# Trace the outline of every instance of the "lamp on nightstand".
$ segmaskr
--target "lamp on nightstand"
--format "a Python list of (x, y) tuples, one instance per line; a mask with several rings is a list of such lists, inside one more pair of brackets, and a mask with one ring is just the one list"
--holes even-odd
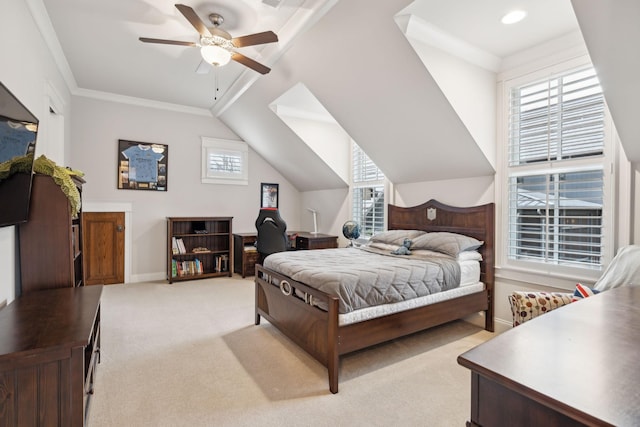
[(312, 234), (318, 234), (317, 223), (317, 211), (313, 209), (309, 208), (306, 209), (313, 213), (314, 231), (313, 230)]

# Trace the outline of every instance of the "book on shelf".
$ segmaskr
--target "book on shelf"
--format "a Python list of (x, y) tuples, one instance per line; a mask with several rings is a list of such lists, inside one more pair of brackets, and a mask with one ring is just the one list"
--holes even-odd
[[(172, 273), (173, 277), (179, 276), (179, 277), (191, 275), (204, 274), (204, 268), (203, 263), (197, 258), (193, 260), (177, 261), (172, 259)], [(175, 266), (175, 272), (174, 269), (174, 264)]]
[(177, 241), (178, 249), (180, 254), (184, 254), (187, 252), (182, 238), (178, 238)]
[(172, 253), (175, 254), (173, 255), (181, 253), (179, 251), (177, 240), (175, 237), (172, 237)]
[(229, 261), (228, 255), (224, 254), (214, 257), (215, 269), (215, 271), (220, 272), (224, 272), (228, 271), (228, 259)]

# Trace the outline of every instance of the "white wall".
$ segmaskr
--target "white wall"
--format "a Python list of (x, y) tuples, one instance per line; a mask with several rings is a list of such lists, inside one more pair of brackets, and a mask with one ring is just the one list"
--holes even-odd
[(395, 204), (401, 206), (413, 206), (421, 204), (431, 199), (435, 199), (442, 203), (455, 206), (472, 206), (489, 203), (494, 201), (494, 181), (493, 177), (478, 177), (474, 178), (458, 179), (405, 184), (400, 184), (395, 186)]
[(495, 126), (496, 118), (496, 90), (496, 72), (484, 67), (486, 65), (470, 54), (469, 50), (460, 48), (456, 49), (457, 45), (444, 44), (439, 40), (434, 40), (429, 30), (430, 24), (415, 16), (411, 16), (410, 24), (406, 32), (406, 37), (437, 84), (493, 167), (496, 168), (496, 130)]
[[(41, 130), (45, 125), (45, 121), (48, 114), (48, 95), (53, 87), (59, 98), (64, 117), (68, 117), (68, 106), (70, 95), (52, 57), (48, 51), (24, 0), (4, 0), (0, 7), (0, 50), (2, 57), (0, 69), (0, 80), (41, 122)], [(0, 302), (6, 300), (10, 303), (15, 297), (15, 287), (17, 274), (15, 267), (17, 256), (15, 248), (15, 227), (0, 228)], [(39, 136), (35, 155), (51, 152), (60, 152), (65, 141), (47, 141)]]
[[(132, 251), (131, 280), (137, 281), (161, 279), (165, 277), (166, 259), (166, 216), (233, 216), (233, 231), (246, 232), (255, 231), (254, 222), (259, 212), (260, 182), (279, 183), (279, 207), (291, 230), (299, 228), (300, 212), (300, 197), (298, 191), (253, 151), (249, 150), (249, 185), (201, 184), (201, 136), (238, 140), (237, 136), (216, 118), (75, 96), (72, 100), (73, 119), (71, 129), (72, 144), (71, 149), (72, 167), (83, 171), (87, 182), (83, 189), (83, 200), (88, 203), (128, 203), (132, 205), (131, 219)], [(168, 145), (168, 191), (117, 190), (117, 148), (119, 139)]]
[[(349, 211), (350, 204), (349, 201), (349, 189), (337, 189), (333, 190), (310, 191), (301, 193), (301, 218), (299, 231), (313, 231), (313, 214), (307, 208), (313, 209), (317, 211), (317, 224), (319, 233), (337, 235), (339, 238), (338, 242), (340, 247), (346, 246), (349, 242), (342, 235), (342, 227), (343, 223), (352, 217)], [(288, 225), (288, 229), (293, 230), (296, 229)]]
[(341, 128), (337, 122), (330, 120), (324, 121), (297, 117), (280, 113), (280, 109), (278, 109), (277, 114), (300, 138), (306, 144), (347, 184), (349, 183), (349, 174), (351, 170), (350, 159), (350, 154), (351, 140), (348, 134)]

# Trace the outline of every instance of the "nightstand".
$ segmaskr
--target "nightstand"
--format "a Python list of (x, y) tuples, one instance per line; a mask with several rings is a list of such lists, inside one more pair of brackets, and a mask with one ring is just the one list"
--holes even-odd
[(258, 258), (258, 253), (255, 246), (257, 236), (255, 232), (253, 233), (233, 233), (234, 245), (234, 273), (241, 274), (244, 279), (247, 276), (251, 276), (255, 274), (255, 264)]

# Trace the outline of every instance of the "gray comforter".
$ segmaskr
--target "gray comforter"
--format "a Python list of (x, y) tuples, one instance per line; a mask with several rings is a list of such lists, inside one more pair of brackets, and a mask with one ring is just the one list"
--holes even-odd
[(340, 248), (334, 249), (290, 251), (269, 255), (264, 261), (264, 266), (314, 288), (339, 297), (339, 313), (346, 313), (366, 307), (402, 301), (443, 291), (457, 287), (460, 281), (460, 267), (455, 259), (443, 254), (432, 257), (391, 255), (390, 253), (369, 248)]

